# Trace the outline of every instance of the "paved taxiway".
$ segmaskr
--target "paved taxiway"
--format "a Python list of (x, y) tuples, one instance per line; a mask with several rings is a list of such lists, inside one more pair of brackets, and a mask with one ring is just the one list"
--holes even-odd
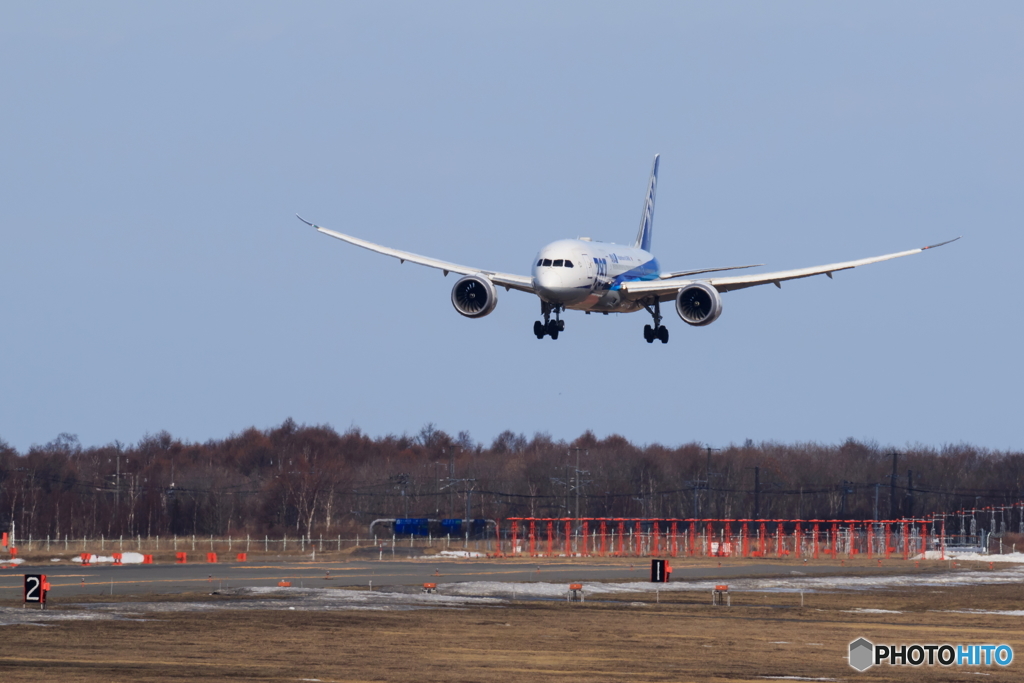
[[(53, 598), (83, 595), (128, 595), (195, 592), (227, 587), (274, 586), (281, 580), (291, 581), (294, 587), (367, 586), (419, 585), (425, 582), (446, 583), (472, 581), (529, 582), (642, 581), (649, 577), (650, 561), (642, 557), (635, 561), (577, 560), (573, 561), (539, 560), (533, 563), (498, 559), (450, 561), (422, 560), (326, 562), (251, 561), (246, 563), (126, 565), (122, 566), (96, 565), (86, 567), (62, 565), (47, 566), (40, 564), (0, 570), (0, 600), (20, 599), (24, 573), (45, 573), (51, 585)], [(722, 579), (791, 574), (792, 566), (771, 564), (700, 565), (686, 566), (682, 560), (675, 560), (672, 581)], [(854, 570), (835, 566), (810, 565), (799, 568), (803, 574), (841, 574)]]

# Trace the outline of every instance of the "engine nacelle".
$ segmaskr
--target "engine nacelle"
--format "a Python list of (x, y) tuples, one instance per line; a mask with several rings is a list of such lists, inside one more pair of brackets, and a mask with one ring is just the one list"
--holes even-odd
[(493, 311), (497, 303), (497, 291), (492, 282), (484, 276), (476, 275), (469, 275), (458, 280), (454, 285), (451, 296), (452, 304), (457, 311), (464, 316), (472, 318), (484, 317)]
[(679, 291), (676, 298), (676, 310), (681, 319), (689, 325), (698, 326), (708, 325), (716, 320), (722, 314), (722, 302), (718, 292), (712, 285), (702, 282), (698, 282), (686, 286)]

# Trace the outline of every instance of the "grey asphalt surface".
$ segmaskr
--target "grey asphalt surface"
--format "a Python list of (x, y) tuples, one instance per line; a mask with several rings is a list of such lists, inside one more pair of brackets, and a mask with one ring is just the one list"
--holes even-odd
[[(599, 559), (566, 561), (540, 560), (533, 563), (497, 559), (447, 560), (417, 560), (312, 562), (256, 559), (246, 563), (126, 565), (122, 566), (96, 565), (88, 567), (38, 564), (0, 570), (0, 600), (21, 600), (24, 574), (46, 574), (52, 587), (51, 598), (91, 595), (111, 595), (173, 594), (210, 591), (228, 587), (275, 586), (282, 580), (291, 581), (294, 587), (369, 586), (419, 585), (425, 582), (444, 583), (473, 581), (528, 582), (646, 581), (650, 574), (650, 559), (639, 558), (633, 563), (603, 561)], [(672, 582), (791, 574), (792, 565), (752, 564), (716, 566), (687, 566), (680, 559), (673, 562)], [(802, 574), (840, 574), (854, 572), (851, 568), (811, 565), (799, 567)]]

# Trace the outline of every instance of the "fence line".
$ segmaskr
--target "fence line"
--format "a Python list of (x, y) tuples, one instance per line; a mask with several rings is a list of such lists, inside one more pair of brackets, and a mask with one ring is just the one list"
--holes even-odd
[[(1024, 536), (1024, 502), (1011, 505), (961, 510), (920, 519), (878, 520), (684, 519), (601, 518), (547, 518), (517, 517), (494, 521), (494, 527), (476, 535), (435, 535), (426, 527), (416, 534), (346, 538), (342, 536), (303, 535), (279, 538), (201, 536), (141, 537), (58, 538), (16, 539), (12, 530), (9, 534), (9, 547), (17, 547), (18, 539), (24, 542), (23, 552), (207, 552), (284, 553), (335, 552), (363, 546), (396, 555), (399, 548), (472, 550), (494, 556), (565, 557), (596, 556), (777, 557), (816, 558), (825, 557), (909, 558), (934, 549), (945, 560), (947, 548), (975, 548), (984, 553), (993, 552), (992, 539), (999, 539), (998, 552), (1016, 552), (1016, 543), (1002, 543), (1017, 512), (1020, 531)], [(985, 532), (983, 522), (991, 522)]]
[(388, 536), (350, 537), (340, 535), (328, 537), (321, 535), (272, 538), (268, 536), (258, 537), (250, 535), (235, 537), (221, 537), (192, 535), (164, 537), (122, 536), (109, 538), (102, 535), (98, 538), (64, 536), (60, 538), (53, 537), (16, 539), (13, 535), (9, 535), (9, 546), (18, 548), (20, 553), (43, 552), (61, 552), (78, 553), (88, 551), (95, 553), (128, 552), (205, 552), (286, 553), (337, 552), (354, 548), (374, 548), (395, 554), (396, 550), (404, 548), (476, 550), (482, 552), (492, 552), (495, 546), (493, 538), (475, 539), (460, 536), (403, 537), (393, 534)]

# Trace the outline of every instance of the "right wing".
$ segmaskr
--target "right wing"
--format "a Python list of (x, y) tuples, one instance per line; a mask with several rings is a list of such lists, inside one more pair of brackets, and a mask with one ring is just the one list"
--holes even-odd
[[(835, 272), (915, 254), (956, 241), (958, 237), (948, 241), (916, 249), (874, 257), (820, 266), (759, 274), (711, 278), (701, 281), (709, 283), (720, 293), (764, 284), (774, 284), (780, 288), (783, 281), (823, 274), (830, 276)], [(622, 283), (621, 288), (631, 300), (649, 296), (656, 296), (663, 300), (671, 299), (682, 288), (695, 280), (654, 280), (650, 281), (629, 281)]]
[(399, 259), (402, 264), (406, 261), (442, 270), (445, 276), (450, 272), (462, 275), (483, 275), (496, 285), (511, 289), (534, 293), (532, 277), (504, 273), (469, 267), (386, 247), (364, 240), (327, 229), (305, 220), (297, 214), (298, 219), (324, 234), (369, 250)]
[(659, 275), (659, 279), (664, 280), (677, 278), (712, 272), (719, 272), (723, 271), (744, 269), (762, 266), (765, 264), (752, 264), (752, 265), (728, 267), (724, 267), (682, 271), (663, 273)]

